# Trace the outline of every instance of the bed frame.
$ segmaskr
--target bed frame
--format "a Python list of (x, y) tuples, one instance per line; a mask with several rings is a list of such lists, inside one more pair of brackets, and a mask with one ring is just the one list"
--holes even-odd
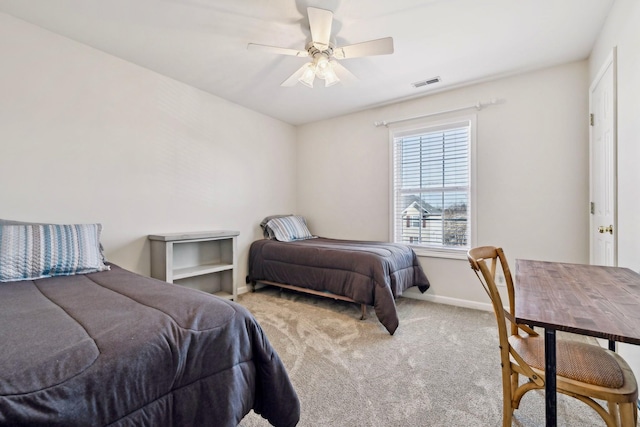
[(302, 287), (264, 280), (262, 280), (255, 282), (251, 282), (251, 291), (255, 293), (256, 287), (255, 289), (256, 284), (270, 285), (271, 286), (279, 287), (281, 292), (283, 288), (299, 292), (336, 300), (340, 300), (356, 304), (360, 304), (361, 308), (361, 315), (360, 320), (363, 320), (367, 318), (367, 305), (359, 303), (348, 297), (336, 294), (326, 291), (319, 291)]

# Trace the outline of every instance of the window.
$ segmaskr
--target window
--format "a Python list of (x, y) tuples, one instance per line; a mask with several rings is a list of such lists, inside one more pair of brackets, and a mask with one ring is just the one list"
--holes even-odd
[(431, 254), (435, 252), (446, 255), (464, 252), (471, 247), (472, 211), (472, 152), (475, 117), (423, 125), (418, 128), (391, 130), (393, 158), (392, 177), (393, 185), (392, 218), (393, 242), (412, 244), (418, 253)]

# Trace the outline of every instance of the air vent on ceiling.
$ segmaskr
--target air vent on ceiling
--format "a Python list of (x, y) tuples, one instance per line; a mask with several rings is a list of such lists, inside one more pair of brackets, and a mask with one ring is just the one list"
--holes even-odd
[(435, 78), (428, 79), (426, 80), (413, 83), (412, 84), (413, 87), (418, 88), (433, 84), (440, 82), (440, 77), (433, 77)]

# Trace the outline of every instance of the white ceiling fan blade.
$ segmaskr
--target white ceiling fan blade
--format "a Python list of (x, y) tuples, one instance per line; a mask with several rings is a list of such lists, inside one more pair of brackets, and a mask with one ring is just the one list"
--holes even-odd
[(378, 39), (336, 48), (334, 50), (334, 57), (341, 59), (346, 59), (367, 56), (382, 55), (394, 53), (393, 41), (393, 37), (385, 37), (387, 38)]
[(354, 82), (359, 79), (353, 74), (350, 71), (337, 61), (332, 61), (333, 68), (341, 83), (347, 85)]
[(308, 67), (310, 63), (306, 63), (301, 67), (282, 83), (281, 82), (281, 86), (287, 87), (291, 87), (296, 85), (298, 83), (299, 79)]
[(246, 46), (248, 50), (257, 50), (270, 53), (277, 54), (295, 56), (301, 57), (308, 56), (307, 51), (304, 51), (286, 48), (277, 47), (258, 44), (250, 43)]
[(309, 7), (307, 9), (312, 40), (315, 47), (321, 51), (326, 50), (329, 46), (333, 17), (333, 13), (328, 10)]

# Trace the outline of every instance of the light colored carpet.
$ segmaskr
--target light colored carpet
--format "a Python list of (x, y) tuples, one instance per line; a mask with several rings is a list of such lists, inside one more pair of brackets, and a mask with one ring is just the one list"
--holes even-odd
[[(280, 293), (273, 288), (265, 288), (256, 292), (241, 295), (238, 300), (254, 314), (284, 363), (300, 399), (301, 407), (300, 427), (337, 426), (381, 427), (386, 426), (502, 426), (502, 396), (497, 332), (493, 313), (403, 298), (396, 300), (401, 325), (392, 337), (376, 319), (372, 307), (366, 320), (359, 320), (360, 309), (358, 305), (290, 292)], [(603, 422), (592, 409), (576, 400), (558, 395), (558, 426), (604, 426)], [(526, 394), (515, 414), (514, 427), (544, 426), (544, 393), (539, 390)], [(252, 412), (240, 423), (242, 427), (268, 426), (269, 422)]]

